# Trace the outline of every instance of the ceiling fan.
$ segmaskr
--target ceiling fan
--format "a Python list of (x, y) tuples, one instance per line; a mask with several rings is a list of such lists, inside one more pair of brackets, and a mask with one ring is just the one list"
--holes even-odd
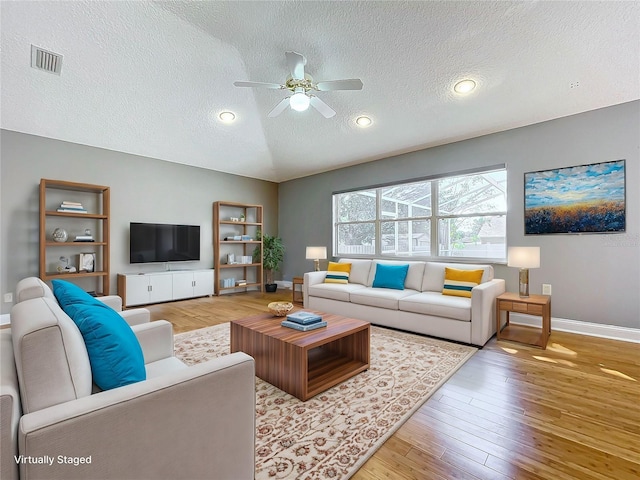
[(310, 92), (315, 91), (354, 90), (361, 90), (363, 86), (361, 79), (348, 79), (328, 81), (315, 83), (312, 77), (303, 70), (308, 60), (302, 55), (295, 52), (285, 52), (288, 67), (291, 72), (284, 84), (244, 81), (233, 82), (236, 87), (257, 87), (288, 90), (293, 94), (280, 101), (269, 113), (267, 117), (275, 117), (284, 111), (288, 106), (297, 111), (306, 111), (310, 104), (326, 118), (332, 117), (337, 113), (318, 97)]

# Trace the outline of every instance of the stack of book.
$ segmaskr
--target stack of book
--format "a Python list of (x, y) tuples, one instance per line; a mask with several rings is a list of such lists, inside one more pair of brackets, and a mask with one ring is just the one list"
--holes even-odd
[(235, 285), (235, 278), (227, 278), (225, 279), (221, 279), (222, 288), (227, 288), (236, 286)]
[(287, 315), (286, 320), (282, 321), (281, 325), (287, 327), (302, 331), (307, 331), (325, 327), (328, 323), (322, 320), (322, 317), (312, 312), (299, 311)]
[(77, 213), (87, 213), (87, 211), (80, 202), (63, 201), (60, 206), (57, 210), (58, 212)]
[(77, 242), (95, 242), (95, 241), (92, 235), (76, 235), (74, 241)]

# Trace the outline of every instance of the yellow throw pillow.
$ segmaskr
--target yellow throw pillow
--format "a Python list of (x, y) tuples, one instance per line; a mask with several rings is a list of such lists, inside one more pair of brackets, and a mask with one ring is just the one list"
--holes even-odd
[(345, 263), (329, 262), (326, 276), (325, 277), (324, 283), (345, 284), (349, 283), (348, 282), (352, 263)]
[(462, 270), (445, 267), (445, 279), (442, 294), (447, 295), (466, 297), (470, 298), (472, 295), (471, 289), (479, 284), (480, 284), (484, 270)]

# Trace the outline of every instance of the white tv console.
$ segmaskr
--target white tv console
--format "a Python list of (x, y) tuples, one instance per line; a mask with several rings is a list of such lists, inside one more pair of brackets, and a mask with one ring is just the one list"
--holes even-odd
[(213, 295), (214, 285), (214, 269), (205, 269), (203, 270), (181, 270), (141, 273), (118, 273), (117, 278), (118, 294), (121, 298), (125, 307), (165, 302), (169, 301)]

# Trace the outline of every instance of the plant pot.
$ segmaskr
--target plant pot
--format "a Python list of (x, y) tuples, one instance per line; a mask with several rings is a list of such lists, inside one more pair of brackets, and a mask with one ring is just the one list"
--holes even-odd
[(275, 283), (271, 284), (265, 284), (265, 291), (269, 293), (273, 293), (276, 292), (277, 288), (277, 284)]

